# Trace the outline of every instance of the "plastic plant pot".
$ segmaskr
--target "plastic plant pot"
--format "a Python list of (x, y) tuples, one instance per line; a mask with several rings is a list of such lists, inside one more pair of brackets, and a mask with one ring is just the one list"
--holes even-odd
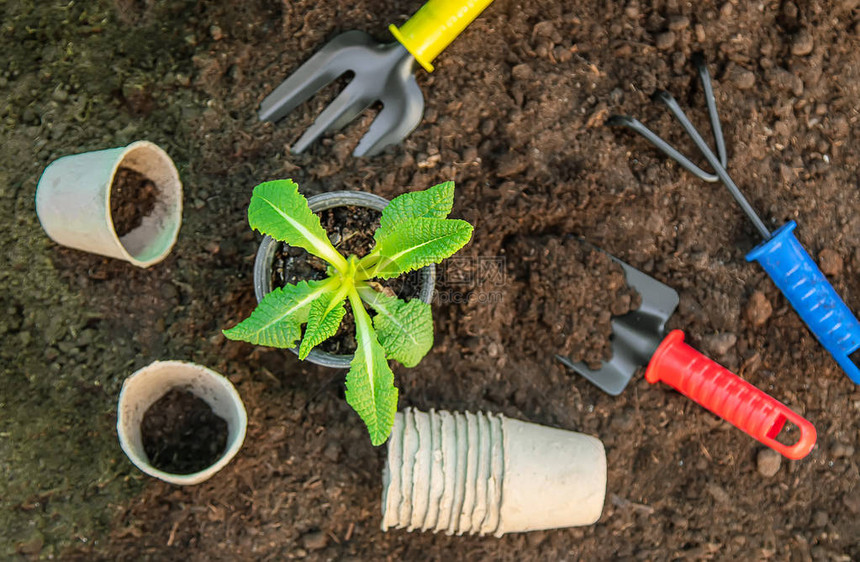
[[(241, 448), (247, 430), (247, 415), (239, 394), (228, 379), (212, 370), (197, 364), (179, 361), (157, 361), (137, 371), (124, 381), (118, 402), (117, 431), (121, 447), (132, 463), (144, 473), (176, 485), (191, 485), (200, 483), (208, 479), (227, 465)], [(175, 474), (163, 471), (152, 465), (144, 450), (141, 427), (144, 415), (150, 406), (175, 387), (189, 391), (206, 402), (215, 414), (227, 422), (228, 433), (226, 448), (219, 458), (207, 468), (191, 474)]]
[[(336, 207), (353, 206), (369, 208), (381, 212), (390, 202), (383, 197), (365, 192), (337, 191), (308, 197), (309, 208), (315, 213)], [(271, 275), (275, 255), (281, 243), (266, 235), (261, 243), (257, 253), (254, 268), (254, 284), (255, 294), (258, 302), (273, 289)], [(322, 366), (348, 369), (354, 355), (334, 354), (313, 348), (305, 360)], [(417, 298), (430, 305), (434, 293), (436, 273), (435, 265), (431, 264), (421, 269), (421, 289)], [(298, 355), (298, 347), (290, 350)]]
[[(126, 261), (140, 267), (146, 268), (164, 259), (175, 243), (181, 223), (182, 201), (182, 187), (176, 167), (164, 150), (149, 141), (137, 141), (128, 146), (67, 156), (57, 159), (46, 168), (39, 181), (36, 193), (36, 211), (42, 227), (51, 239), (61, 245)], [(129, 168), (145, 176), (155, 184), (158, 190), (157, 200), (151, 213), (143, 218), (140, 225), (121, 237), (117, 235), (111, 214), (110, 198), (115, 175), (120, 167)]]

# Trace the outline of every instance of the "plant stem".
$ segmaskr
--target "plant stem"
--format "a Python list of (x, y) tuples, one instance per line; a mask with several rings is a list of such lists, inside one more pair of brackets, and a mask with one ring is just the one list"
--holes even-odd
[(363, 257), (358, 263), (356, 275), (356, 279), (372, 279), (375, 275), (376, 269), (375, 267), (378, 263), (380, 259), (380, 253), (375, 249), (370, 253)]
[(360, 281), (356, 283), (356, 289), (361, 299), (372, 307), (374, 307), (378, 299), (377, 298), (378, 292), (365, 282)]
[(331, 252), (326, 251), (324, 256), (319, 256), (335, 268), (341, 275), (346, 275), (348, 268), (348, 260), (339, 252), (332, 248)]
[(362, 333), (366, 337), (368, 333), (372, 332), (372, 327), (371, 320), (364, 306), (356, 285), (354, 285), (347, 290), (348, 297), (353, 313), (356, 325), (356, 339), (358, 339), (358, 333)]

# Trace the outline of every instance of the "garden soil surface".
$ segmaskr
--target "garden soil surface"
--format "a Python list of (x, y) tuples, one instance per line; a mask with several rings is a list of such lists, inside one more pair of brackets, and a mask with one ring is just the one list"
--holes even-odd
[(155, 468), (173, 474), (191, 474), (207, 468), (216, 462), (226, 449), (228, 432), (227, 422), (215, 414), (208, 403), (187, 390), (174, 388), (162, 396), (146, 410), (140, 425), (141, 438), (146, 456)]
[[(771, 228), (797, 218), (799, 236), (853, 311), (860, 311), (860, 7), (856, 0), (814, 2), (532, 1), (497, 0), (436, 61), (436, 72), (415, 71), (426, 101), (423, 122), (403, 143), (370, 160), (350, 156), (377, 111), (376, 107), (297, 157), (287, 149), (333, 98), (341, 80), (276, 124), (258, 122), (258, 105), (287, 75), (338, 32), (359, 28), (388, 41), (388, 23), (402, 24), (421, 2), (404, 0), (92, 1), (6, 1), (0, 28), (0, 163), (2, 381), (0, 397), (0, 557), (6, 559), (125, 560), (858, 560), (860, 550), (860, 391), (824, 351), (760, 268), (743, 257), (760, 240), (723, 187), (699, 182), (630, 132), (603, 126), (611, 113), (635, 114), (690, 154), (691, 144), (667, 112), (649, 100), (655, 88), (671, 90), (699, 126), (706, 127), (701, 88), (689, 59), (700, 50), (709, 59), (729, 152), (728, 169)], [(402, 407), (482, 410), (598, 436), (607, 446), (608, 486), (604, 514), (594, 526), (490, 538), (379, 531), (383, 449), (371, 447), (365, 428), (343, 398), (344, 373), (301, 363), (289, 352), (227, 341), (221, 333), (253, 310), (252, 268), (259, 236), (248, 228), (246, 210), (254, 184), (291, 176), (307, 195), (338, 189), (363, 190), (389, 197), (454, 179), (458, 185), (453, 215), (475, 225), (473, 240), (441, 271), (434, 312), (436, 345), (416, 369), (394, 366)], [(800, 462), (760, 454), (765, 447), (662, 384), (650, 386), (638, 373), (621, 396), (610, 397), (550, 359), (565, 338), (545, 322), (511, 323), (511, 311), (527, 315), (548, 279), (516, 250), (529, 245), (565, 252), (567, 236), (581, 237), (677, 289), (682, 300), (668, 327), (685, 329), (690, 343), (808, 418), (818, 430), (818, 445)], [(35, 216), (34, 195), (39, 175), (51, 161), (68, 154), (126, 145), (141, 138), (158, 143), (174, 158), (184, 185), (183, 226), (172, 254), (149, 269), (60, 247), (48, 239)], [(178, 488), (142, 475), (122, 454), (115, 435), (115, 404), (124, 376), (159, 358), (195, 361), (224, 373), (238, 388), (250, 416), (245, 446), (230, 464), (204, 484)], [(561, 295), (540, 314), (567, 330), (600, 322), (606, 310), (564, 309), (573, 299)], [(581, 267), (583, 288), (608, 286)]]

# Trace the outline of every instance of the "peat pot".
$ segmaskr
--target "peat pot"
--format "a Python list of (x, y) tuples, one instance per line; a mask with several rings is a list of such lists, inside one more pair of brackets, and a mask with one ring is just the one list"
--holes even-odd
[(390, 528), (463, 534), (493, 535), (497, 537), (510, 533), (588, 525), (597, 522), (603, 510), (607, 478), (606, 454), (601, 441), (589, 435), (538, 425), (483, 412), (420, 411), (407, 408), (396, 414), (393, 430), (387, 446), (388, 456), (383, 472), (382, 531)]
[[(120, 445), (132, 463), (144, 473), (176, 485), (188, 485), (197, 484), (208, 479), (228, 464), (240, 449), (246, 433), (247, 423), (246, 412), (239, 394), (227, 378), (201, 365), (179, 361), (157, 361), (133, 373), (124, 381), (118, 402), (117, 429)], [(157, 468), (146, 453), (142, 428), (147, 410), (173, 390), (186, 391), (205, 402), (211, 410), (211, 414), (226, 422), (226, 440), (220, 453), (210, 465), (194, 472), (178, 474), (165, 471)], [(185, 416), (186, 412), (179, 411), (178, 416)]]
[[(311, 210), (316, 213), (336, 207), (351, 206), (370, 208), (381, 212), (389, 203), (387, 199), (370, 193), (349, 191), (336, 191), (308, 197), (308, 203)], [(280, 242), (266, 235), (258, 248), (254, 269), (254, 284), (255, 294), (258, 302), (273, 289), (272, 282), (272, 272), (273, 264)], [(354, 355), (330, 353), (314, 348), (305, 360), (327, 367), (348, 369)], [(436, 273), (435, 265), (431, 264), (421, 269), (421, 289), (417, 298), (426, 303), (430, 304), (433, 297)], [(290, 350), (298, 355), (298, 347)]]
[[(36, 194), (36, 211), (41, 225), (50, 238), (61, 245), (126, 261), (136, 266), (146, 268), (164, 259), (173, 247), (180, 229), (182, 206), (182, 187), (176, 167), (164, 150), (149, 141), (137, 141), (127, 146), (66, 156), (53, 161), (44, 171), (38, 183)], [(123, 167), (141, 175), (154, 185), (154, 203), (150, 212), (140, 218), (139, 224), (126, 233), (118, 236), (111, 213), (111, 192), (117, 172)]]

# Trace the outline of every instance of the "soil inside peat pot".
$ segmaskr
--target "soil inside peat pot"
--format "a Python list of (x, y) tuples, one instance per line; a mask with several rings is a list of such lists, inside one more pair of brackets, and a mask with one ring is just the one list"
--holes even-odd
[[(515, 237), (506, 245), (507, 263), (511, 277), (518, 286), (516, 293), (521, 296), (516, 302), (515, 329), (504, 332), (517, 340), (508, 343), (521, 346), (527, 355), (551, 361), (556, 353), (565, 356), (576, 362), (583, 361), (591, 368), (598, 369), (602, 361), (611, 359), (611, 317), (625, 314), (640, 307), (641, 298), (637, 291), (628, 285), (622, 268), (610, 259), (608, 255), (575, 239), (543, 236), (541, 237)], [(523, 333), (531, 336), (522, 338)]]
[(207, 403), (188, 390), (181, 388), (174, 388), (169, 391), (147, 409), (142, 420), (141, 429), (144, 450), (152, 465), (158, 469), (173, 474), (190, 474), (198, 472), (212, 465), (224, 453), (227, 444), (228, 430), (227, 422), (215, 414)]
[(151, 214), (158, 199), (159, 190), (155, 183), (144, 175), (132, 169), (125, 167), (120, 167), (115, 174), (111, 189), (110, 202), (111, 214), (117, 236), (121, 237), (130, 232), (142, 224), (143, 218)]
[[(368, 254), (375, 244), (373, 234), (379, 225), (381, 212), (364, 207), (354, 206), (342, 206), (321, 211), (317, 214), (333, 245), (344, 256), (356, 255), (360, 258)], [(302, 281), (325, 279), (328, 265), (324, 260), (310, 254), (303, 249), (281, 244), (275, 254), (272, 269), (272, 287), (276, 288)], [(334, 354), (348, 355), (354, 353), (356, 347), (354, 318), (351, 307), (347, 305), (347, 312), (336, 334), (318, 345), (317, 349)], [(421, 275), (419, 271), (413, 271), (397, 278), (374, 281), (374, 288), (408, 301), (419, 296), (421, 287)], [(368, 307), (367, 312), (373, 317), (374, 311)]]

